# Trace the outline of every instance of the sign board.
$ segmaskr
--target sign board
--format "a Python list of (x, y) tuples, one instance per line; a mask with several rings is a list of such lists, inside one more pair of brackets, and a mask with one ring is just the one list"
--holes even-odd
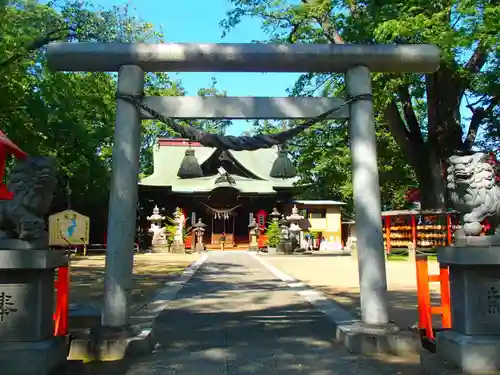
[(61, 246), (84, 245), (89, 243), (89, 233), (90, 221), (88, 217), (72, 210), (66, 210), (61, 212), (54, 214), (49, 217), (49, 237), (50, 245), (55, 246)]

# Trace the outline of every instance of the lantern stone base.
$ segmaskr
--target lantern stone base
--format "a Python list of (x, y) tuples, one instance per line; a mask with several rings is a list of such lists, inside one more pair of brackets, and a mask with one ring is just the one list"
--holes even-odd
[(500, 246), (479, 246), (438, 248), (438, 262), (449, 266), (450, 282), (450, 290), (452, 305), (452, 329), (437, 334), (436, 347), (437, 357), (442, 361), (452, 365), (470, 374), (483, 374), (500, 373)]
[(55, 368), (65, 363), (68, 351), (66, 338), (53, 337), (54, 279), (54, 270), (58, 267), (68, 265), (68, 259), (63, 251), (37, 250), (26, 250), (22, 249), (10, 250), (0, 249), (0, 363), (1, 373), (35, 375), (48, 374)]
[(151, 250), (154, 253), (166, 253), (170, 252), (170, 246), (167, 244), (159, 244), (155, 245), (152, 245)]
[(287, 254), (292, 253), (292, 246), (290, 241), (284, 241), (277, 244), (276, 252), (280, 253), (284, 253)]
[(286, 249), (285, 250), (286, 246), (286, 243), (281, 241), (277, 244), (276, 251), (276, 252), (281, 253), (285, 253)]
[(2, 374), (15, 375), (51, 375), (53, 371), (62, 366), (66, 363), (68, 352), (68, 337), (54, 337), (47, 340), (32, 342), (18, 342), (0, 343), (0, 366)]
[(204, 252), (205, 248), (204, 244), (200, 243), (196, 243), (194, 251), (198, 253)]
[(182, 243), (175, 243), (171, 245), (171, 252), (174, 253), (185, 253), (185, 245)]

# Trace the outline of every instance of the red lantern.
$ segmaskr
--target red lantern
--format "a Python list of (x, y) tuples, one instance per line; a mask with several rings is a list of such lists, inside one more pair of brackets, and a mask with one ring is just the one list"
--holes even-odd
[(19, 159), (26, 159), (28, 155), (23, 151), (16, 145), (0, 130), (0, 200), (10, 200), (13, 198), (14, 194), (8, 191), (6, 186), (3, 182), (5, 167), (8, 155), (12, 154)]

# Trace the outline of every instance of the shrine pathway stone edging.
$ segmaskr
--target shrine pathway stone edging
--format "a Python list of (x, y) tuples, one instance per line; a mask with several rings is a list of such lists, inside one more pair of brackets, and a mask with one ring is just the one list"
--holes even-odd
[(413, 375), (419, 373), (420, 363), (395, 363), (384, 357), (364, 356), (348, 352), (332, 335), (334, 325), (330, 319), (287, 285), (291, 282), (284, 282), (253, 256), (245, 252), (211, 252), (192, 278), (182, 287), (174, 300), (166, 305), (155, 321), (155, 349), (147, 355), (133, 360), (120, 375), (346, 375), (394, 375), (398, 374)]
[(112, 345), (108, 342), (101, 343), (99, 348), (93, 347), (93, 345), (88, 337), (79, 338), (72, 340), (68, 356), (68, 360), (82, 360), (86, 361), (98, 357), (102, 360), (113, 360), (124, 357), (126, 355), (141, 355), (149, 353), (153, 348), (155, 340), (153, 326), (155, 320), (158, 316), (169, 303), (174, 300), (181, 289), (191, 278), (207, 259), (209, 255), (205, 254), (191, 264), (175, 279), (165, 282), (164, 288), (160, 290), (150, 302), (143, 305), (131, 318), (131, 323), (135, 325), (139, 328), (139, 332), (134, 336), (127, 339), (124, 345)]
[(250, 252), (249, 254), (279, 279), (284, 282), (293, 290), (305, 299), (319, 311), (323, 313), (335, 326), (335, 338), (345, 346), (350, 351), (354, 353), (362, 353), (369, 354), (382, 352), (383, 353), (389, 353), (398, 355), (417, 354), (421, 352), (421, 339), (416, 333), (405, 330), (402, 330), (396, 334), (372, 334), (364, 332), (354, 332), (353, 325), (360, 322), (357, 318), (335, 301), (328, 298), (320, 291), (314, 289), (282, 271), (262, 258), (256, 253)]

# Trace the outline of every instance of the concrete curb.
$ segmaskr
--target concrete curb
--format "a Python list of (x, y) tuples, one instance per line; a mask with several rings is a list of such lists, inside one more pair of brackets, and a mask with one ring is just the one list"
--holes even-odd
[(112, 361), (118, 360), (130, 355), (134, 356), (147, 354), (152, 351), (156, 343), (154, 335), (154, 321), (167, 306), (174, 300), (181, 289), (191, 278), (208, 258), (208, 254), (203, 254), (200, 258), (187, 267), (176, 279), (165, 283), (163, 289), (159, 291), (151, 301), (140, 308), (135, 314), (131, 316), (131, 322), (139, 327), (139, 333), (134, 336), (119, 340), (105, 340), (98, 343), (91, 338), (89, 333), (73, 339), (71, 343), (68, 360), (89, 360)]
[(420, 336), (416, 333), (402, 330), (395, 334), (376, 334), (368, 332), (354, 332), (353, 325), (360, 322), (358, 318), (354, 317), (350, 312), (346, 310), (338, 303), (328, 298), (321, 292), (297, 280), (279, 269), (254, 253), (249, 253), (250, 256), (259, 262), (275, 276), (279, 279), (284, 282), (293, 290), (306, 300), (317, 310), (321, 312), (334, 324), (336, 340), (342, 343), (350, 352), (355, 353), (371, 354), (376, 353), (389, 353), (397, 355), (418, 354), (422, 348)]
[(425, 350), (423, 350), (420, 355), (420, 363), (423, 370), (423, 374), (430, 375), (468, 375), (469, 373), (463, 371), (447, 363), (446, 363), (435, 354), (429, 352)]

